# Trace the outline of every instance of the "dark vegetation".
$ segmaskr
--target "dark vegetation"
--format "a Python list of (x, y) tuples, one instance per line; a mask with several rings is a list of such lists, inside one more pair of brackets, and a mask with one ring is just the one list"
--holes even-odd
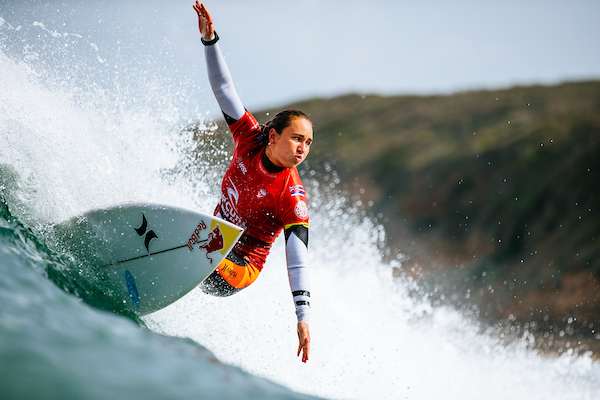
[[(329, 99), (313, 99), (286, 106), (300, 109), (309, 114), (314, 124), (315, 142), (309, 157), (309, 164), (331, 163), (350, 191), (362, 194), (363, 204), (385, 225), (391, 258), (398, 252), (408, 256), (396, 273), (417, 278), (435, 302), (477, 307), (478, 317), (491, 321), (505, 320), (545, 334), (600, 339), (596, 332), (600, 327), (600, 82), (592, 81), (552, 86), (515, 87), (505, 90), (469, 92), (445, 96), (410, 96), (388, 97), (351, 95)], [(254, 113), (263, 123), (275, 109)]]

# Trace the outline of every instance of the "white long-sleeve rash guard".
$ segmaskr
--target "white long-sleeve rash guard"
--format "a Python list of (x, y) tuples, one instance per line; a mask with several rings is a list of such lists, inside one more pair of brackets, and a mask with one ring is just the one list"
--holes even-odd
[[(286, 242), (286, 257), (289, 281), (295, 305), (298, 321), (309, 322), (310, 314), (310, 285), (307, 264), (308, 229), (303, 232), (292, 230), (285, 232)], [(235, 120), (242, 118), (246, 111), (235, 89), (230, 73), (217, 43), (204, 47), (207, 67), (210, 84), (221, 110), (230, 124)]]

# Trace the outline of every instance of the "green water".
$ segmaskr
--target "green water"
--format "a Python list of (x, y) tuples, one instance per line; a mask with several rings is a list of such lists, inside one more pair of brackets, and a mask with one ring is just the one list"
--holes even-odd
[(75, 296), (63, 291), (46, 276), (48, 268), (63, 269), (73, 267), (62, 264), (41, 245), (39, 240), (17, 220), (6, 215), (5, 208), (0, 219), (0, 394), (2, 400), (17, 399), (174, 399), (199, 398), (221, 399), (308, 398), (219, 361), (205, 348), (190, 340), (167, 337), (153, 332), (127, 318), (91, 307)]

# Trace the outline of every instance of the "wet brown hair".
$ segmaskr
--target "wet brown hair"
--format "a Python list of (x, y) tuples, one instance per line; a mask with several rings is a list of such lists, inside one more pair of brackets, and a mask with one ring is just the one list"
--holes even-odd
[(312, 124), (308, 116), (304, 112), (297, 110), (293, 109), (290, 109), (279, 112), (271, 121), (261, 125), (261, 134), (262, 140), (268, 143), (268, 140), (270, 129), (274, 129), (280, 135), (285, 128), (289, 126), (294, 118), (303, 118)]

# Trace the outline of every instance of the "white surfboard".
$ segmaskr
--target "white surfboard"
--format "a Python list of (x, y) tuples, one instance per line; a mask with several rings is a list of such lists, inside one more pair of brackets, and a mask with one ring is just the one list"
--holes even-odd
[(189, 292), (210, 275), (231, 250), (243, 232), (241, 228), (216, 217), (182, 208), (146, 203), (125, 203), (105, 209), (94, 210), (55, 226), (60, 241), (80, 263), (88, 285), (92, 284), (96, 290), (113, 303), (113, 308), (140, 316), (156, 311), (169, 305)]

